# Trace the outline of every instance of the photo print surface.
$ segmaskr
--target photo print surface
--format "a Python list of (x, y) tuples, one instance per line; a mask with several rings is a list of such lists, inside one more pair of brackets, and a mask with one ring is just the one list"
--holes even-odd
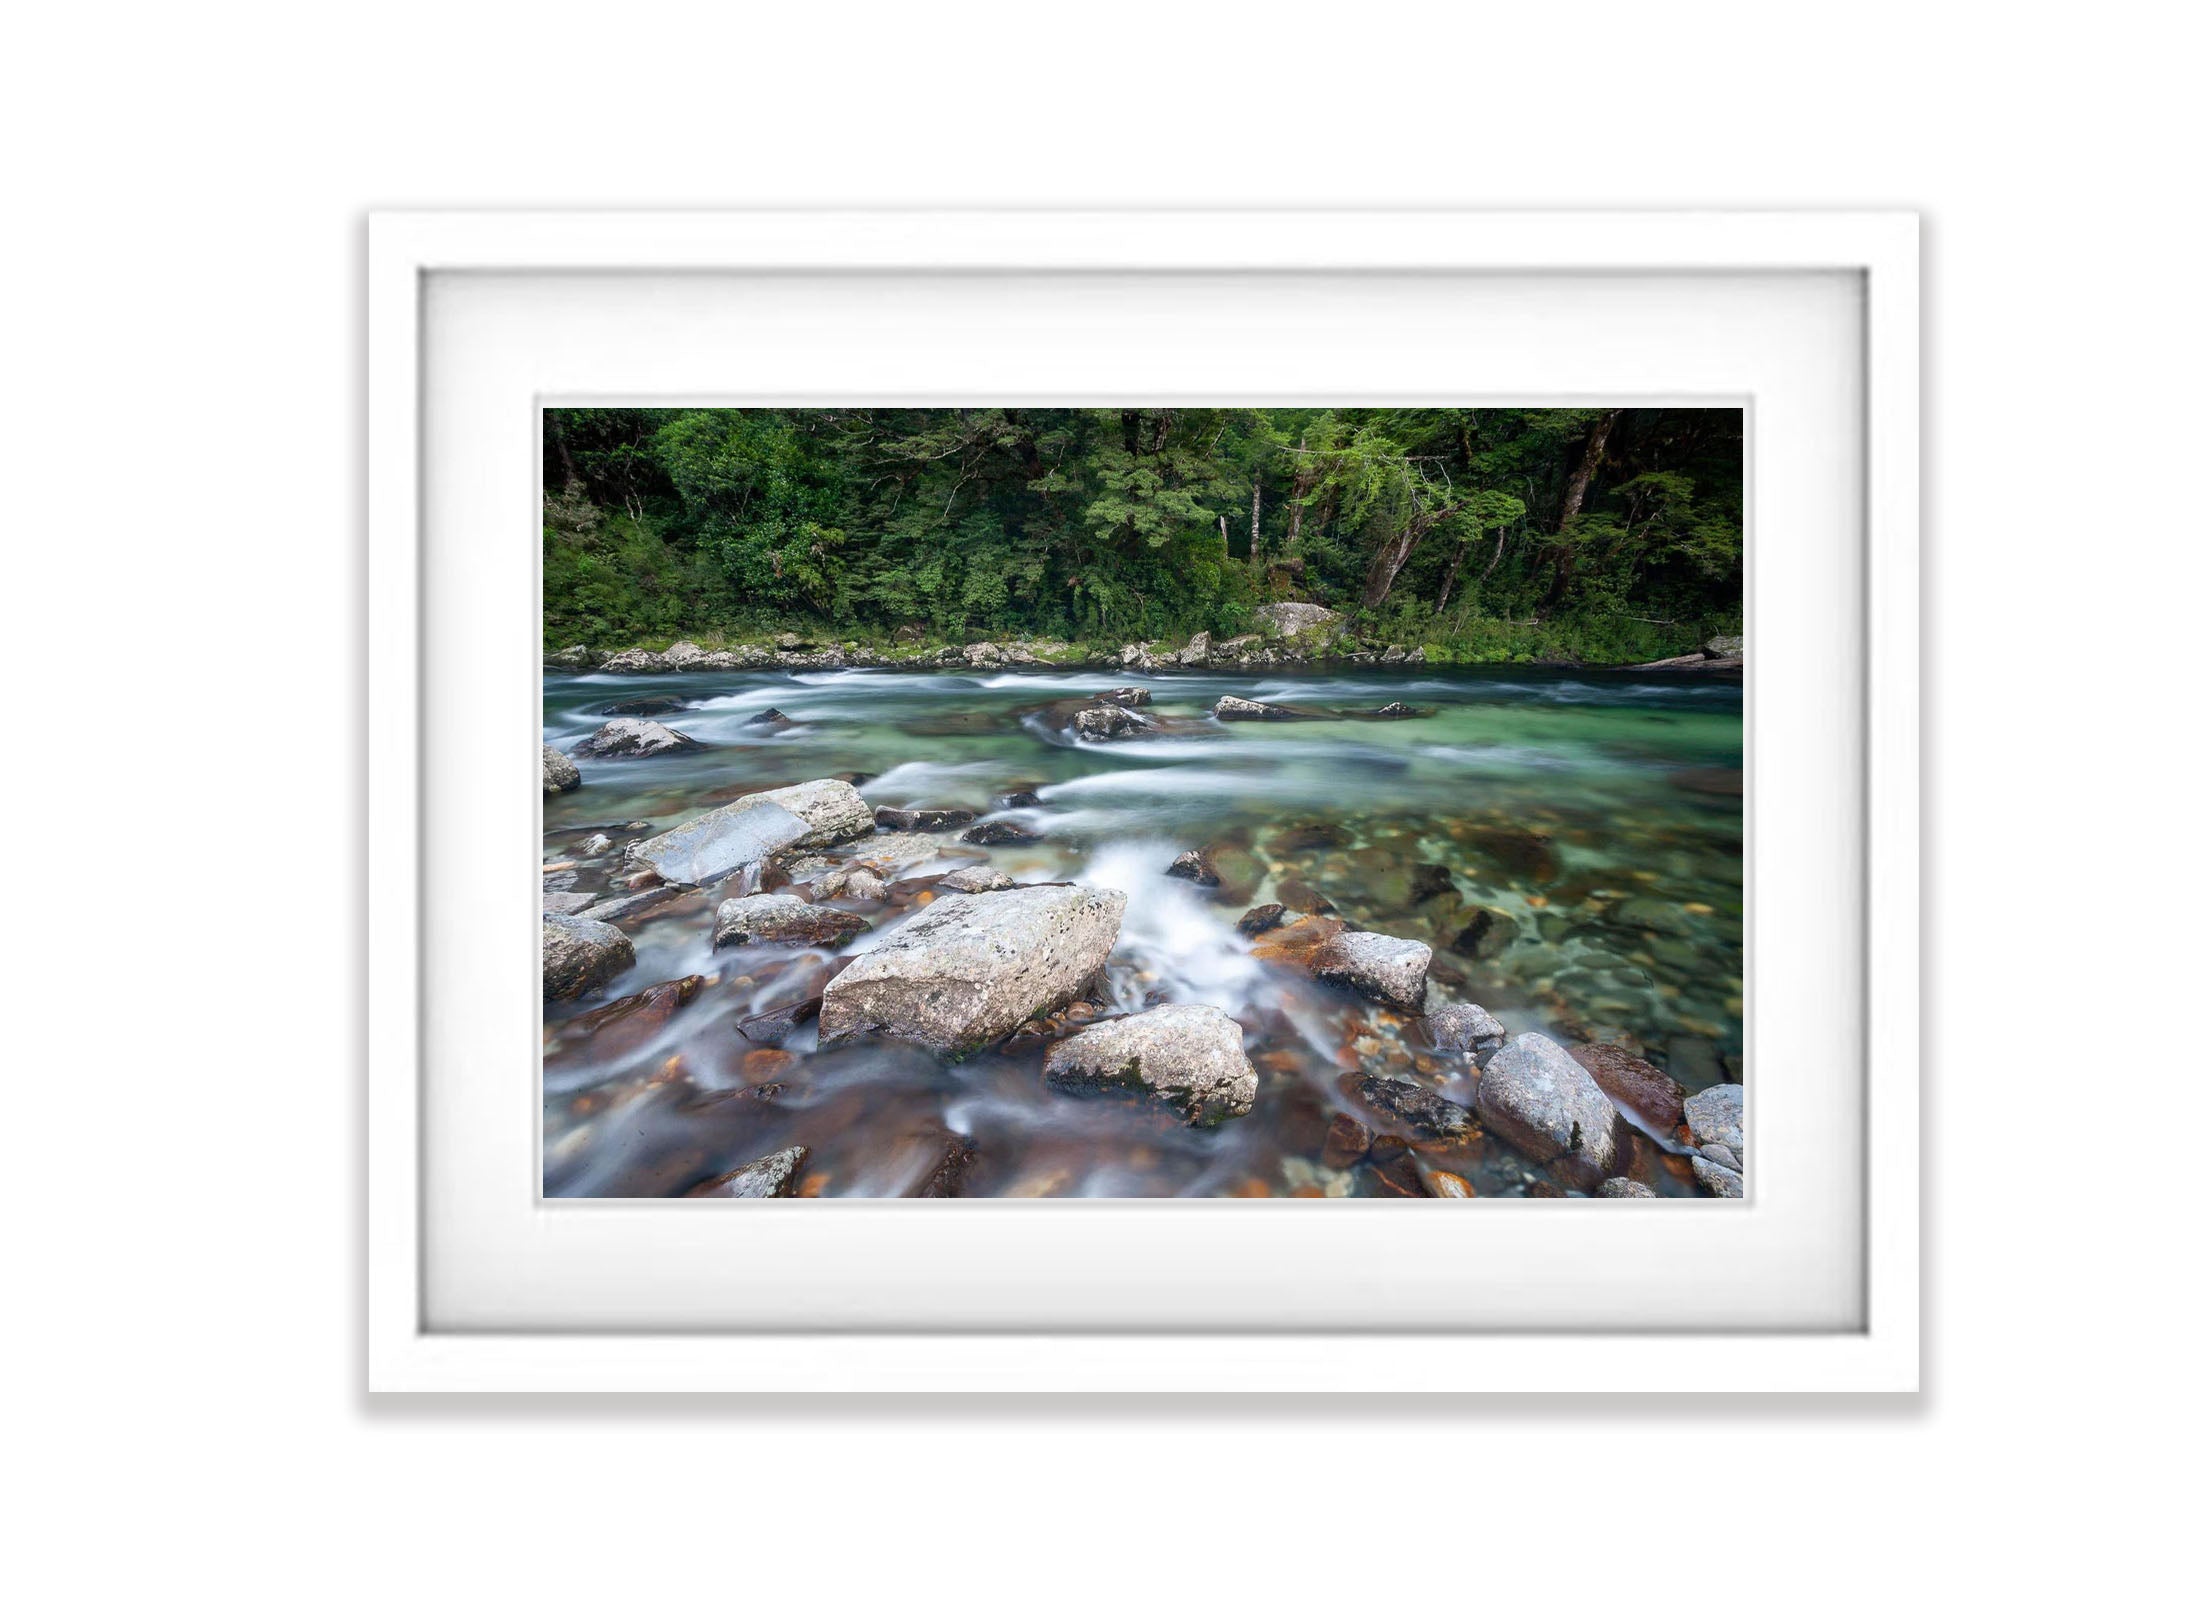
[(1743, 412), (1722, 408), (1190, 408), (1162, 404), (1097, 408), (546, 408), (542, 422), (542, 1187), (556, 1198), (1680, 1199), (1743, 1198)]

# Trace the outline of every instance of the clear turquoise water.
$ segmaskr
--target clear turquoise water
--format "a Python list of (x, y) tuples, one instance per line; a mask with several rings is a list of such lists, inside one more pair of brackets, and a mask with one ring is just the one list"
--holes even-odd
[[(1305, 674), (903, 673), (879, 670), (630, 677), (553, 675), (545, 686), (544, 739), (565, 747), (601, 723), (605, 704), (665, 694), (687, 705), (657, 719), (705, 743), (705, 751), (631, 762), (582, 762), (583, 787), (545, 802), (545, 856), (594, 888), (603, 868), (574, 854), (591, 825), (667, 826), (749, 791), (833, 775), (856, 779), (871, 804), (958, 805), (1035, 828), (1039, 841), (987, 849), (943, 838), (952, 854), (905, 871), (904, 899), (935, 873), (982, 858), (1026, 882), (1082, 879), (1125, 889), (1131, 904), (1104, 986), (1109, 1010), (1177, 999), (1220, 1004), (1241, 1022), (1262, 1081), (1254, 1112), (1217, 1131), (1191, 1130), (1132, 1103), (1072, 1099), (1042, 1086), (1037, 1039), (949, 1066), (891, 1042), (818, 1050), (809, 1024), (758, 1060), (737, 1021), (815, 988), (832, 957), (820, 952), (710, 950), (711, 897), (633, 927), (639, 963), (602, 994), (547, 1008), (544, 1184), (551, 1195), (665, 1195), (792, 1142), (810, 1146), (809, 1187), (825, 1195), (890, 1196), (923, 1182), (944, 1146), (968, 1146), (959, 1185), (966, 1195), (1199, 1195), (1375, 1192), (1368, 1172), (1333, 1173), (1315, 1158), (1345, 1068), (1416, 1072), (1435, 1090), (1466, 1100), (1472, 1087), (1400, 1018), (1257, 957), (1232, 925), (1248, 906), (1312, 890), (1353, 926), (1428, 941), (1436, 950), (1429, 1005), (1469, 998), (1515, 1029), (1626, 1043), (1692, 1090), (1742, 1075), (1742, 703), (1739, 683), (1538, 668)], [(629, 1048), (576, 1039), (559, 1026), (587, 1008), (690, 973), (715, 980), (660, 1033)], [(1151, 688), (1159, 735), (1078, 745), (1052, 729), (1093, 691), (1134, 682)], [(1476, 1152), (1428, 1158), (1488, 1194), (1519, 1193), (1544, 1175), (1489, 1139)], [(1224, 693), (1286, 704), (1307, 714), (1290, 723), (1217, 723), (1209, 711)], [(1214, 852), (1225, 887), (1200, 891), (1163, 875), (1178, 850)], [(995, 811), (999, 795), (1036, 788), (1039, 810)], [(1362, 714), (1394, 699), (1428, 714), (1389, 722)], [(794, 719), (781, 730), (745, 726), (767, 706)], [(1510, 923), (1511, 935), (1460, 940), (1463, 928)], [(865, 911), (883, 928), (901, 909)]]

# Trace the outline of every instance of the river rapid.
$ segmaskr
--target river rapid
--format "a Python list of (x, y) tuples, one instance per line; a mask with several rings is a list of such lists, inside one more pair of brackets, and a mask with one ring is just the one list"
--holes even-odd
[[(1434, 1049), (1420, 1022), (1263, 954), (1234, 925), (1250, 906), (1277, 902), (1432, 946), (1427, 1007), (1473, 1000), (1517, 1033), (1616, 1043), (1663, 1069), (1688, 1093), (1742, 1077), (1743, 916), (1742, 691), (1738, 681), (1587, 669), (1421, 669), (1163, 673), (842, 670), (546, 677), (543, 740), (563, 751), (632, 702), (675, 702), (647, 714), (704, 747), (638, 759), (580, 759), (581, 787), (544, 801), (545, 892), (605, 893), (624, 846), (756, 790), (838, 776), (874, 806), (959, 807), (1036, 832), (1036, 840), (981, 847), (951, 832), (895, 836), (939, 855), (895, 864), (886, 904), (854, 906), (874, 928), (840, 951), (751, 945), (712, 950), (712, 911), (728, 890), (692, 891), (623, 921), (637, 963), (586, 999), (545, 1003), (542, 1182), (547, 1197), (670, 1197), (793, 1144), (809, 1149), (798, 1192), (817, 1196), (1120, 1197), (1380, 1196), (1400, 1191), (1380, 1167), (1323, 1160), (1332, 1115), (1359, 1111), (1336, 1088), (1340, 1073), (1402, 1074), (1461, 1104), (1473, 1103), (1472, 1064)], [(1081, 881), (1128, 894), (1122, 932), (1095, 994), (1049, 1027), (959, 1062), (882, 1038), (819, 1049), (815, 1021), (760, 1028), (756, 1015), (808, 998), (953, 869), (983, 862), (1027, 883)], [(1169, 1000), (1213, 1004), (1239, 1022), (1260, 1083), (1251, 1113), (1206, 1130), (1129, 1099), (1075, 1097), (1046, 1087), (1040, 1058), (1064, 1027)], [(1482, 1197), (1550, 1193), (1564, 1185), (1492, 1136), (1414, 1156)], [(1084, 744), (1060, 730), (1065, 712), (1129, 684), (1151, 690), (1155, 733)], [(1642, 1142), (1630, 1174), (1663, 1194), (1695, 1194), (1685, 1159)], [(687, 976), (699, 979), (678, 1009), (606, 1020), (605, 1003)], [(1302, 712), (1284, 722), (1217, 722), (1211, 708), (1228, 693)], [(1222, 883), (1206, 889), (1165, 874), (1180, 851), (1205, 850)], [(870, 840), (789, 864), (797, 885)], [(1380, 720), (1366, 713), (1400, 700), (1419, 714)]]

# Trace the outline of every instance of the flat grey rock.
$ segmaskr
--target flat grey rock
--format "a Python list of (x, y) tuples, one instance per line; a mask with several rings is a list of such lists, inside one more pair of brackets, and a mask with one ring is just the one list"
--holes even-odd
[(939, 880), (938, 887), (966, 894), (978, 894), (1014, 888), (1017, 882), (1008, 874), (990, 866), (977, 865), (965, 868), (947, 874)]
[(851, 785), (838, 780), (821, 780), (752, 794), (673, 829), (628, 847), (628, 859), (653, 870), (668, 883), (705, 884), (791, 848), (813, 848), (867, 832), (873, 827), (870, 810)]
[(1119, 931), (1128, 897), (1117, 891), (1070, 885), (1044, 885), (939, 898), (899, 923), (834, 978), (824, 992), (819, 1035), (825, 1043), (866, 1031), (883, 1033), (952, 1054), (964, 1053), (1003, 1038), (1026, 1020), (1047, 1014), (1083, 991), (1104, 966)]
[(1217, 1007), (1168, 1003), (1137, 1014), (1100, 1021), (1051, 1046), (1045, 1056), (1044, 1075), (1049, 1085), (1071, 1092), (1127, 1091), (1142, 1095), (1196, 1126), (1213, 1126), (1251, 1111), (1257, 1088), (1257, 1076), (1244, 1051), (1242, 1028)]
[(1229, 695), (1218, 698), (1214, 710), (1215, 716), (1222, 720), (1289, 720), (1296, 714), (1283, 707)]
[(854, 913), (811, 904), (794, 895), (762, 894), (725, 900), (716, 910), (713, 931), (713, 947), (759, 943), (836, 946), (869, 929), (869, 922)]
[(1367, 995), (1410, 1011), (1419, 1011), (1425, 999), (1427, 973), (1432, 953), (1426, 943), (1367, 932), (1349, 932), (1334, 935), (1315, 954), (1308, 969), (1318, 978), (1346, 984)]
[(595, 733), (573, 745), (573, 754), (595, 758), (639, 758), (698, 748), (698, 741), (654, 721), (641, 718), (614, 718), (601, 725)]
[(1622, 1177), (1613, 1177), (1598, 1186), (1594, 1192), (1598, 1198), (1653, 1199), (1658, 1198), (1657, 1191), (1644, 1184)]

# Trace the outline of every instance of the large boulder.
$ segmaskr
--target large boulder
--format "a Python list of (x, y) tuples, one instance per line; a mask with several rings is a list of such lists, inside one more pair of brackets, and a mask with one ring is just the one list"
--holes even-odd
[(559, 650), (546, 656), (545, 664), (563, 669), (576, 671), (585, 669), (589, 663), (590, 653), (586, 647), (576, 645)]
[(1278, 602), (1257, 607), (1254, 614), (1259, 623), (1284, 639), (1291, 639), (1341, 620), (1338, 613), (1316, 604), (1291, 602)]
[(1296, 714), (1283, 707), (1229, 695), (1225, 695), (1219, 698), (1214, 708), (1214, 715), (1221, 720), (1289, 720)]
[(1722, 1146), (1733, 1153), (1735, 1166), (1745, 1165), (1744, 1137), (1745, 1099), (1743, 1086), (1739, 1084), (1719, 1084), (1686, 1099), (1682, 1109), (1687, 1125), (1699, 1146)]
[(1592, 1176), (1592, 1184), (1611, 1174), (1617, 1162), (1616, 1109), (1587, 1070), (1556, 1041), (1541, 1033), (1526, 1033), (1499, 1049), (1482, 1070), (1475, 1108), (1486, 1126), (1534, 1160), (1556, 1163)]
[(835, 977), (824, 993), (819, 1036), (824, 1043), (863, 1032), (880, 1032), (952, 1054), (966, 1053), (1004, 1037), (1022, 1022), (1052, 1011), (1083, 991), (1104, 966), (1119, 931), (1128, 898), (1122, 892), (1071, 885), (1043, 885), (938, 898), (900, 923)]
[(547, 911), (542, 917), (542, 959), (544, 999), (574, 999), (600, 986), (614, 975), (635, 965), (636, 956), (631, 942), (623, 932), (605, 922)]
[(567, 792), (579, 786), (581, 779), (576, 765), (563, 754), (545, 743), (542, 748), (543, 770), (543, 791), (545, 795)]
[(1257, 1074), (1244, 1053), (1242, 1027), (1216, 1007), (1190, 1004), (1165, 1004), (1141, 1013), (1099, 1022), (1053, 1045), (1045, 1056), (1044, 1075), (1049, 1085), (1072, 1092), (1123, 1090), (1143, 1095), (1194, 1125), (1213, 1126), (1251, 1110), (1257, 1087)]
[(692, 1197), (747, 1199), (788, 1197), (809, 1154), (807, 1147), (796, 1145), (749, 1163), (699, 1185), (689, 1192)]
[(764, 894), (726, 900), (719, 905), (714, 919), (713, 947), (757, 943), (836, 946), (869, 929), (869, 923), (859, 915), (811, 904), (794, 895)]
[(873, 826), (871, 811), (851, 785), (837, 779), (816, 781), (752, 794), (662, 834), (627, 847), (629, 860), (652, 869), (667, 883), (699, 884), (710, 882), (790, 848), (813, 848), (869, 832)]
[(1212, 634), (1206, 630), (1194, 636), (1177, 654), (1179, 665), (1190, 668), (1205, 667), (1209, 662), (1212, 650)]
[(574, 745), (573, 754), (595, 758), (624, 758), (645, 757), (700, 747), (698, 741), (654, 721), (637, 718), (614, 718), (600, 726), (596, 732)]
[(691, 670), (704, 661), (706, 654), (701, 647), (690, 641), (682, 640), (669, 647), (663, 654), (664, 662), (669, 669), (678, 671)]
[(1369, 932), (1348, 932), (1335, 935), (1315, 953), (1308, 970), (1322, 980), (1348, 985), (1369, 996), (1410, 1011), (1419, 1011), (1426, 996), (1426, 977), (1432, 954), (1428, 944)]
[(1742, 661), (1744, 654), (1744, 635), (1716, 636), (1708, 640), (1704, 648), (1704, 654), (1715, 659)]

